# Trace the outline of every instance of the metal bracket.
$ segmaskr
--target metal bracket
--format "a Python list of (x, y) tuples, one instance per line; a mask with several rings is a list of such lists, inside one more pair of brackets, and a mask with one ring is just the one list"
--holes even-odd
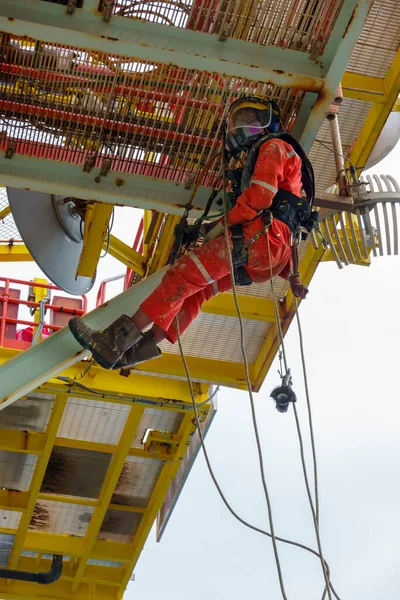
[(89, 173), (93, 167), (95, 163), (95, 156), (93, 155), (88, 155), (85, 160), (83, 168), (83, 171)]
[(14, 141), (9, 141), (7, 148), (5, 152), (5, 158), (7, 159), (11, 159), (13, 156), (16, 150), (16, 142)]
[(195, 173), (191, 172), (189, 172), (188, 174), (187, 172), (186, 180), (184, 186), (185, 189), (187, 190), (191, 190), (193, 187), (195, 179)]
[(71, 15), (73, 14), (76, 8), (77, 4), (77, 0), (68, 0), (66, 11), (66, 14)]
[(314, 61), (316, 61), (321, 55), (323, 48), (323, 42), (319, 40), (318, 39), (315, 43), (313, 50), (309, 56), (309, 60)]
[(156, 431), (150, 431), (144, 444), (144, 449), (156, 458), (168, 461), (175, 458), (176, 450), (180, 442), (180, 438), (174, 434)]
[(108, 22), (111, 20), (113, 5), (114, 7), (114, 0), (107, 0), (104, 2), (103, 13), (103, 21)]
[(221, 25), (218, 41), (222, 43), (226, 41), (228, 37), (230, 30), (230, 22), (224, 20)]
[(94, 178), (97, 183), (100, 182), (100, 177), (106, 177), (109, 172), (111, 168), (112, 163), (112, 159), (108, 158), (103, 160), (103, 163), (101, 167), (100, 174)]

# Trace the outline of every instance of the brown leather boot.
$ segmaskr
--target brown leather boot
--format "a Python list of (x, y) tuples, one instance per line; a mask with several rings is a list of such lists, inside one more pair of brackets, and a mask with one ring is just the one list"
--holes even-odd
[(130, 347), (116, 363), (113, 367), (114, 370), (119, 369), (126, 369), (135, 366), (135, 365), (158, 357), (162, 354), (155, 342), (153, 333), (151, 330), (144, 333), (141, 338), (134, 346)]
[(141, 334), (128, 316), (123, 315), (103, 330), (94, 330), (87, 326), (83, 320), (79, 317), (75, 317), (69, 321), (69, 327), (71, 332), (80, 345), (87, 349), (92, 353), (95, 360), (105, 369), (111, 369), (127, 350), (141, 339)]

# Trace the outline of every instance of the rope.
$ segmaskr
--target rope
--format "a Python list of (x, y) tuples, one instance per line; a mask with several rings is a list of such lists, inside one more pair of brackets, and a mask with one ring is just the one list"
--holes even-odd
[[(303, 371), (307, 403), (312, 451), (314, 475), (315, 503), (315, 508), (311, 493), (308, 476), (304, 452), (304, 445), (296, 406), (293, 402), (293, 408), (299, 442), (302, 467), (306, 490), (312, 514), (321, 564), (326, 585), (322, 600), (324, 600), (327, 591), (329, 600), (332, 600), (331, 591), (332, 586), (330, 580), (330, 574), (323, 556), (322, 547), (319, 530), (319, 505), (318, 482), (317, 461), (310, 400), (302, 334), (298, 312), (297, 299), (294, 298), (297, 321), (299, 328), (299, 334)], [(286, 355), (283, 333), (278, 311), (273, 280), (273, 274), (271, 260), (269, 233), (267, 229), (266, 233), (271, 277), (270, 281), (273, 300), (276, 324), (280, 344), (286, 373), (288, 372), (288, 365)], [(338, 597), (334, 591), (335, 598), (339, 598)]]
[(234, 276), (234, 270), (231, 252), (227, 214), (228, 210), (226, 188), (226, 169), (223, 167), (224, 184), (223, 188), (224, 208), (224, 231), (232, 283), (232, 290), (240, 328), (240, 341), (244, 364), (246, 383), (248, 388), (253, 425), (256, 442), (259, 461), (261, 479), (267, 506), (271, 537), (281, 593), (284, 600), (287, 600), (283, 579), (282, 571), (279, 557), (274, 528), (271, 503), (264, 469), (264, 463), (259, 433), (256, 414), (253, 394), (250, 381), (248, 360), (244, 340), (244, 330), (243, 321), (238, 300)]
[[(282, 597), (287, 600), (277, 545), (277, 540), (309, 551), (320, 558), (322, 566), (326, 584), (322, 600), (324, 599), (328, 590), (329, 600), (333, 600), (330, 593), (331, 588), (336, 598), (340, 600), (331, 583), (329, 567), (322, 555), (318, 524), (310, 491), (303, 448), (303, 443), (296, 410), (295, 414), (300, 445), (302, 462), (307, 492), (313, 514), (319, 553), (301, 544), (275, 536), (271, 504), (265, 474), (263, 457), (252, 390), (250, 381), (248, 360), (244, 342), (244, 332), (243, 321), (237, 296), (234, 275), (234, 270), (230, 247), (229, 230), (227, 218), (228, 210), (226, 188), (226, 169), (223, 167), (224, 229), (227, 248), (234, 301), (238, 316), (240, 328), (241, 348), (244, 362), (245, 376), (249, 394), (253, 424), (256, 440), (259, 459), (261, 479), (267, 504), (271, 534), (252, 525), (244, 520), (233, 510), (222, 491), (216, 478), (211, 465), (201, 429), (190, 374), (182, 345), (178, 317), (175, 318), (178, 344), (190, 391), (195, 419), (203, 452), (210, 475), (223, 502), (231, 514), (240, 522), (247, 527), (271, 538)], [(275, 316), (281, 343), (283, 357), (286, 371), (287, 371), (287, 362), (281, 327), (276, 301), (271, 261), (269, 260), (271, 273), (271, 287), (273, 296)], [(267, 232), (269, 259), (270, 259), (270, 247), (268, 231)], [(189, 202), (190, 205), (197, 190), (195, 188)], [(313, 442), (313, 457), (315, 457), (314, 437)], [(316, 474), (316, 461), (313, 468)], [(311, 416), (308, 417), (312, 425)], [(303, 361), (303, 369), (305, 365)]]
[[(212, 468), (207, 449), (205, 443), (198, 412), (198, 406), (196, 402), (193, 389), (193, 385), (185, 356), (183, 350), (180, 333), (178, 319), (176, 316), (176, 325), (177, 339), (181, 357), (183, 364), (191, 396), (194, 415), (203, 453), (208, 470), (211, 478), (223, 503), (234, 518), (246, 527), (256, 532), (266, 536), (272, 538), (271, 533), (251, 524), (238, 515), (238, 514), (231, 506), (225, 496), (220, 486)], [(279, 542), (299, 548), (310, 553), (319, 558), (321, 558), (320, 554), (315, 550), (299, 542), (276, 536), (275, 540)], [(337, 600), (341, 600), (334, 589), (330, 582), (331, 589)], [(328, 564), (323, 558), (328, 574), (330, 573)]]
[(45, 309), (46, 300), (40, 300), (39, 303), (39, 320), (38, 326), (32, 341), (31, 346), (37, 345), (36, 344), (40, 338), (41, 335), (44, 327)]
[(301, 354), (303, 374), (306, 398), (309, 423), (311, 445), (312, 451), (314, 475), (315, 512), (318, 525), (319, 523), (319, 503), (318, 480), (317, 460), (312, 415), (311, 404), (309, 392), (308, 379), (306, 365), (302, 331), (298, 308), (298, 303), (296, 298), (294, 298), (296, 318), (298, 327), (299, 341)]

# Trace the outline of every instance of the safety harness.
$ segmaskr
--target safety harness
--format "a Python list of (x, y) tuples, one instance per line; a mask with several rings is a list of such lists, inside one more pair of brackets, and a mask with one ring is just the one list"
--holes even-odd
[(280, 139), (289, 144), (300, 158), (302, 163), (301, 174), (302, 186), (307, 199), (299, 197), (279, 187), (270, 208), (260, 213), (263, 218), (263, 227), (250, 241), (244, 242), (242, 224), (231, 227), (233, 246), (232, 253), (235, 275), (235, 281), (237, 285), (251, 285), (252, 279), (244, 268), (248, 261), (248, 247), (260, 238), (266, 231), (271, 223), (271, 216), (285, 223), (289, 228), (294, 239), (306, 239), (307, 235), (317, 225), (318, 213), (311, 210), (315, 195), (315, 185), (313, 168), (307, 156), (298, 141), (289, 133), (284, 131), (274, 134), (268, 134), (263, 136), (253, 144), (250, 150), (244, 167), (231, 172), (228, 178), (233, 182), (229, 196), (230, 209), (235, 204), (237, 199), (251, 184), (251, 180), (261, 146), (271, 139)]

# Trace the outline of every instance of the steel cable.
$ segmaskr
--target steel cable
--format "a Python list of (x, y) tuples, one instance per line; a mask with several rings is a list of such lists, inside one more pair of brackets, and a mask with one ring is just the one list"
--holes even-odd
[[(252, 525), (240, 517), (230, 505), (220, 487), (212, 468), (202, 433), (191, 379), (181, 340), (178, 317), (176, 317), (177, 340), (191, 395), (196, 424), (207, 467), (213, 482), (223, 502), (231, 514), (241, 523), (247, 527), (271, 538), (272, 542), (282, 597), (287, 600), (277, 546), (277, 541), (298, 547), (312, 553), (320, 558), (326, 583), (323, 599), (324, 600), (327, 590), (331, 600), (330, 589), (338, 600), (340, 600), (330, 581), (330, 571), (328, 565), (323, 557), (319, 535), (319, 529), (309, 485), (303, 448), (303, 441), (296, 411), (295, 413), (297, 428), (301, 450), (302, 463), (307, 492), (313, 514), (319, 552), (299, 543), (276, 536), (273, 525), (272, 510), (264, 469), (264, 464), (253, 395), (250, 381), (248, 360), (244, 342), (244, 332), (243, 321), (238, 300), (234, 277), (234, 270), (230, 247), (229, 230), (227, 219), (228, 210), (226, 188), (227, 182), (225, 164), (223, 170), (224, 182), (224, 226), (232, 285), (232, 290), (240, 327), (241, 347), (244, 362), (245, 374), (250, 400), (252, 417), (259, 459), (261, 477), (268, 510), (271, 533)], [(271, 287), (273, 296), (276, 321), (281, 343), (285, 366), (287, 371), (287, 362), (278, 310), (276, 304), (271, 261), (270, 260), (271, 278)], [(270, 251), (269, 237), (267, 232), (269, 259)], [(313, 438), (313, 457), (315, 452), (314, 437)], [(312, 427), (312, 420), (309, 412), (309, 420)], [(316, 461), (313, 468), (316, 472)], [(303, 369), (305, 365), (303, 360)], [(310, 405), (308, 401), (309, 410)]]
[[(238, 515), (236, 511), (231, 506), (225, 496), (220, 486), (212, 468), (205, 442), (198, 413), (198, 406), (196, 402), (193, 389), (193, 385), (185, 356), (183, 350), (179, 328), (179, 323), (176, 317), (176, 322), (177, 340), (191, 396), (194, 415), (203, 453), (210, 476), (214, 484), (221, 499), (228, 510), (233, 516), (237, 520), (246, 527), (256, 532), (271, 538), (273, 537), (270, 533), (248, 522)], [(279, 536), (275, 536), (276, 541), (299, 548), (310, 553), (319, 558), (321, 558), (320, 554), (316, 551), (302, 543), (287, 539)], [(330, 584), (331, 589), (337, 600), (341, 600), (333, 588), (332, 584)], [(328, 574), (330, 573), (328, 564), (323, 558)]]
[[(301, 461), (306, 490), (312, 514), (321, 564), (326, 585), (323, 595), (322, 600), (324, 599), (327, 592), (329, 600), (332, 600), (331, 589), (337, 599), (338, 597), (334, 591), (330, 579), (330, 573), (323, 555), (319, 529), (319, 504), (318, 481), (317, 460), (310, 398), (309, 393), (308, 382), (302, 332), (299, 318), (297, 300), (294, 296), (295, 307), (299, 333), (300, 346), (305, 389), (312, 451), (314, 478), (315, 502), (315, 508), (311, 493), (308, 476), (304, 452), (304, 445), (297, 410), (293, 402), (293, 408), (299, 442)], [(268, 229), (266, 233), (270, 268), (271, 280), (270, 280), (277, 330), (283, 358), (285, 370), (288, 372), (288, 367), (283, 334), (278, 311), (274, 285), (270, 249), (269, 232)]]

